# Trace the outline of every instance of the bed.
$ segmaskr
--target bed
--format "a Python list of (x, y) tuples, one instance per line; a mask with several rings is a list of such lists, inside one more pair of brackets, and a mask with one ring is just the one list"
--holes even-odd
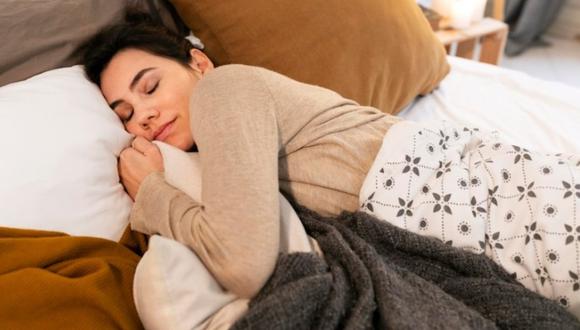
[[(131, 202), (119, 183), (116, 171), (116, 157), (131, 139), (112, 113), (103, 111), (107, 106), (96, 87), (86, 81), (80, 69), (69, 56), (72, 48), (65, 40), (79, 41), (97, 29), (116, 20), (128, 1), (113, 7), (108, 1), (93, 0), (77, 7), (65, 7), (71, 14), (65, 17), (81, 16), (80, 24), (64, 20), (84, 33), (79, 36), (36, 40), (43, 52), (18, 47), (19, 41), (32, 35), (6, 29), (0, 34), (8, 61), (0, 67), (0, 143), (6, 159), (0, 163), (0, 197), (4, 206), (0, 210), (0, 243), (3, 254), (0, 270), (0, 289), (4, 294), (0, 302), (0, 324), (6, 328), (70, 328), (80, 325), (88, 329), (184, 328), (225, 327), (240, 315), (228, 313), (226, 321), (207, 324), (208, 317), (224, 306), (243, 303), (223, 293), (210, 277), (190, 277), (191, 272), (204, 266), (193, 261), (191, 251), (157, 237), (148, 253), (157, 257), (140, 276), (141, 292), (150, 290), (150, 295), (145, 297), (134, 292), (134, 275), (148, 244), (148, 238), (128, 229), (127, 220)], [(376, 61), (385, 55), (374, 51), (362, 57), (362, 39), (357, 52), (335, 58), (338, 65), (343, 65), (356, 56), (359, 61), (354, 69), (339, 78), (327, 77), (317, 83), (316, 76), (296, 65), (302, 58), (289, 56), (288, 60), (269, 67), (279, 71), (294, 70), (296, 79), (322, 84), (326, 83), (342, 92), (392, 113), (404, 108), (399, 114), (402, 118), (419, 121), (444, 120), (499, 131), (511, 142), (548, 152), (580, 153), (580, 91), (570, 86), (538, 80), (521, 73), (445, 55), (442, 49), (421, 44), (408, 48), (409, 58), (426, 70), (405, 69), (396, 74), (402, 78), (395, 81), (384, 78), (396, 71), (376, 74)], [(177, 19), (175, 8), (182, 12), (190, 3), (174, 0), (175, 9), (165, 1), (144, 1), (145, 5), (169, 27), (182, 34), (185, 24)], [(45, 8), (36, 7), (34, 15), (26, 15), (31, 7), (17, 7), (18, 0), (1, 5), (24, 9), (11, 13), (28, 17), (17, 27), (22, 29), (36, 20), (42, 21), (47, 13), (66, 12), (53, 2)], [(338, 27), (331, 31), (321, 29), (320, 33), (343, 33), (342, 40), (349, 41), (366, 31), (364, 25), (351, 33)], [(186, 285), (195, 286), (201, 283), (213, 298), (196, 291), (175, 291)], [(209, 49), (220, 48), (203, 33), (192, 28)], [(368, 70), (372, 62), (372, 71), (368, 76), (360, 75), (339, 86), (333, 86), (357, 72)], [(341, 47), (340, 39), (328, 38), (320, 48)], [(284, 44), (276, 53), (268, 54), (267, 61), (289, 51)], [(240, 46), (238, 36), (228, 35), (232, 45)], [(61, 36), (51, 29), (32, 33)], [(388, 6), (394, 2), (368, 1), (376, 6)], [(426, 46), (432, 53), (427, 61), (421, 52)], [(418, 11), (404, 12), (415, 21)], [(207, 9), (208, 19), (221, 13)], [(234, 48), (242, 59), (249, 54)], [(431, 39), (423, 29), (420, 38)], [(155, 296), (154, 305), (144, 303)], [(100, 19), (91, 21), (91, 13)], [(371, 86), (380, 92), (368, 92)], [(398, 44), (388, 46), (398, 51)], [(319, 66), (317, 60), (308, 65)], [(322, 58), (329, 55), (320, 50)], [(251, 38), (255, 31), (248, 29)], [(313, 45), (307, 42), (304, 50)], [(356, 26), (361, 22), (347, 22)]]
[[(439, 121), (443, 120), (459, 125), (497, 131), (509, 141), (532, 149), (555, 153), (577, 153), (578, 121), (580, 114), (578, 110), (579, 90), (562, 84), (543, 81), (518, 72), (460, 58), (449, 57), (451, 72), (430, 95), (418, 97), (398, 115), (404, 119), (422, 122)], [(154, 235), (150, 242), (150, 249), (144, 256), (138, 269), (134, 284), (137, 308), (147, 327), (160, 328), (169, 323), (187, 324), (197, 328), (228, 327), (246, 311), (247, 300), (237, 298), (220, 290), (218, 284), (204, 269), (197, 257), (178, 243)], [(305, 242), (291, 251), (312, 252), (301, 224), (285, 232), (298, 231)], [(286, 223), (292, 224), (292, 218), (299, 219), (290, 207), (281, 209), (281, 214), (286, 215)], [(186, 192), (187, 186), (182, 183), (183, 179), (168, 177), (170, 183)], [(171, 307), (161, 311), (155, 302), (168, 296)], [(191, 290), (186, 289), (203, 282), (206, 289)], [(166, 160), (173, 158), (162, 148)], [(194, 192), (191, 196), (200, 196)]]
[(490, 130), (498, 130), (508, 141), (536, 150), (551, 153), (572, 153), (577, 154), (580, 150), (580, 114), (579, 110), (580, 94), (577, 88), (560, 83), (544, 81), (530, 76), (524, 73), (450, 56), (448, 60), (452, 67), (450, 74), (442, 81), (440, 87), (427, 96), (417, 99), (398, 115), (404, 118), (417, 121), (436, 120), (445, 120)]

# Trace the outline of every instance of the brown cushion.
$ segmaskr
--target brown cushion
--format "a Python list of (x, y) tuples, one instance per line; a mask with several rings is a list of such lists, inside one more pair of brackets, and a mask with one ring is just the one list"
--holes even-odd
[(372, 105), (388, 113), (397, 113), (417, 95), (429, 93), (449, 71), (444, 49), (434, 35), (415, 0), (310, 0), (306, 1), (276, 0), (217, 1), (213, 0), (171, 0), (183, 20), (204, 43), (206, 52), (217, 64), (238, 63), (261, 66), (287, 75), (297, 80), (330, 88), (364, 105)]
[(122, 20), (126, 8), (130, 5), (155, 14), (168, 26), (175, 29), (175, 25), (168, 25), (168, 9), (171, 5), (166, 5), (164, 0), (58, 0), (0, 0), (0, 86), (27, 78), (50, 69), (77, 64), (78, 60), (71, 56), (78, 45), (105, 26)]

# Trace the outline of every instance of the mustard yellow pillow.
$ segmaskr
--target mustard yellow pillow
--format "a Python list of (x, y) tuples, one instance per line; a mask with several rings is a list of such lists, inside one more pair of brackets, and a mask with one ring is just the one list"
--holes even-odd
[(171, 0), (182, 19), (205, 44), (205, 51), (218, 65), (236, 63), (260, 66), (279, 72), (297, 80), (331, 89), (364, 105), (371, 105), (389, 113), (397, 113), (417, 95), (430, 93), (449, 71), (444, 49), (433, 33), (415, 0), (312, 0), (304, 1), (282, 0), (242, 0), (234, 1), (194, 0)]

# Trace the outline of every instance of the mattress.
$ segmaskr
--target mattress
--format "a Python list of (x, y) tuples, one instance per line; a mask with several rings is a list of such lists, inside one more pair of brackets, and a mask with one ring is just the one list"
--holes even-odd
[(400, 116), (410, 120), (421, 121), (444, 120), (462, 125), (490, 130), (497, 130), (506, 141), (533, 150), (551, 153), (567, 153), (580, 154), (580, 89), (560, 83), (541, 80), (517, 71), (455, 57), (447, 57), (452, 69), (449, 74), (435, 91), (428, 95), (418, 98), (401, 112)]

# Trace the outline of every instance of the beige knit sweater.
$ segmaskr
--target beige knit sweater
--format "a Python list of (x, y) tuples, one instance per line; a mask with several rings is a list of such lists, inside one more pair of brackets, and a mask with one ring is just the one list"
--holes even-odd
[(363, 107), (329, 90), (301, 83), (265, 69), (240, 65), (226, 65), (211, 71), (202, 78), (193, 91), (190, 104), (191, 129), (198, 148), (202, 166), (202, 204), (196, 202), (185, 194), (166, 183), (162, 173), (154, 173), (146, 177), (139, 189), (130, 220), (133, 229), (148, 234), (157, 234), (174, 239), (191, 247), (223, 287), (242, 297), (251, 297), (256, 294), (272, 273), (279, 250), (279, 209), (278, 190), (298, 203), (325, 215), (336, 215), (343, 210), (356, 210), (358, 206), (358, 194), (364, 179), (381, 145), (384, 134), (398, 119), (369, 107)]

